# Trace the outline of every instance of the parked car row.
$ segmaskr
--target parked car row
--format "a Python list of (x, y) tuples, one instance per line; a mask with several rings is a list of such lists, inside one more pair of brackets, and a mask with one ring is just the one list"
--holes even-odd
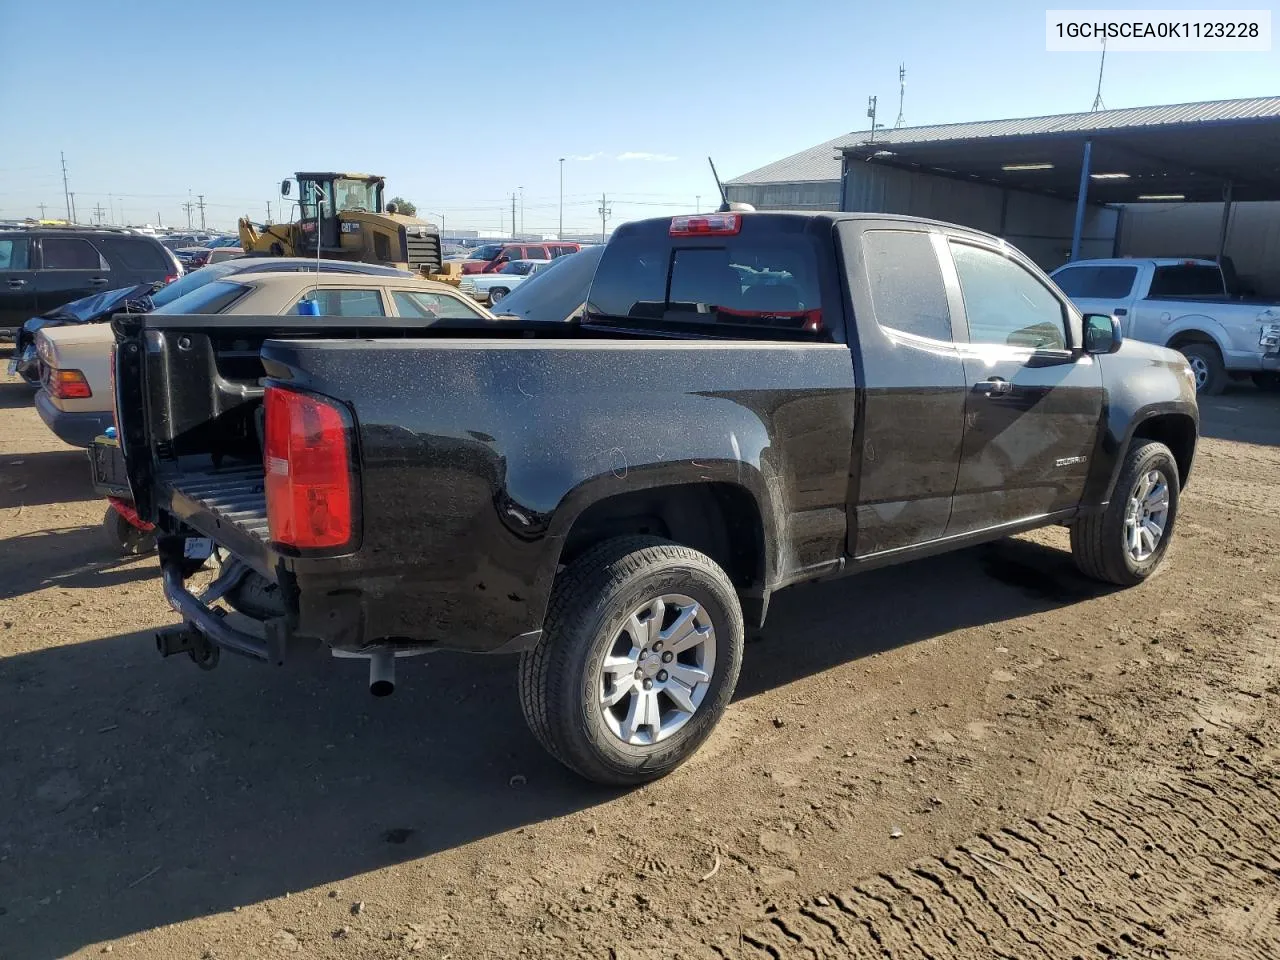
[(477, 247), (464, 257), (451, 258), (461, 262), (464, 275), (496, 272), (512, 261), (549, 261), (582, 250), (582, 244), (568, 241), (538, 242), (505, 242), (487, 243)]

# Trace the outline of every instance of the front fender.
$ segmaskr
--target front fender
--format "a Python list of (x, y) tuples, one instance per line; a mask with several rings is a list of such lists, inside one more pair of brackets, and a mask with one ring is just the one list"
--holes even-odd
[(1082, 503), (1086, 507), (1101, 507), (1109, 503), (1123, 465), (1124, 454), (1145, 423), (1160, 415), (1175, 414), (1189, 417), (1198, 435), (1198, 409), (1193, 378), (1187, 375), (1185, 359), (1175, 351), (1130, 339), (1124, 343), (1119, 352), (1098, 357), (1104, 383), (1105, 401), (1091, 468)]

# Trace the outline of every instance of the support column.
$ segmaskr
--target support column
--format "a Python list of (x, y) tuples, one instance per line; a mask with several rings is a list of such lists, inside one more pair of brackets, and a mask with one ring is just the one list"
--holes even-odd
[(1220, 265), (1224, 257), (1230, 216), (1232, 207), (1233, 182), (1229, 180), (1224, 183), (1223, 190), (1223, 212), (1220, 227), (1217, 254), (1217, 260)]
[(1081, 171), (1071, 248), (1070, 260), (1074, 261), (1080, 258), (1080, 247), (1087, 203), (1088, 188), (1091, 170), (1091, 141), (1086, 141), (1084, 145)]

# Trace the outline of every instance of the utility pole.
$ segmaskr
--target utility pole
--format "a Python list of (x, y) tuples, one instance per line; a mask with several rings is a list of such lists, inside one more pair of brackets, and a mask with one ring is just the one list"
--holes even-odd
[(272, 222), (271, 217), (271, 202), (267, 200), (266, 205), (266, 223), (269, 224)]
[(103, 221), (103, 209), (100, 202), (96, 205), (95, 212), (95, 219), (98, 224), (101, 225)]
[(559, 221), (557, 238), (563, 240), (563, 208), (564, 198), (563, 189), (564, 181), (563, 177), (565, 157), (559, 158)]
[(160, 211), (157, 211), (157, 227), (163, 227)]
[(700, 214), (700, 195), (695, 195), (695, 212)]
[(109, 213), (112, 224), (114, 225), (116, 220), (115, 215), (113, 199), (113, 195), (109, 193)]
[(75, 193), (71, 191), (69, 195), (70, 213), (70, 222), (74, 224), (77, 221), (75, 207)]
[(186, 212), (188, 224), (188, 231), (192, 230), (192, 212), (193, 204), (189, 201), (180, 205)]
[(73, 222), (67, 175), (65, 160), (65, 154), (60, 151), (62, 170), (64, 185), (64, 199), (66, 202), (67, 217), (69, 222)]
[(602, 193), (601, 204), (599, 208), (599, 212), (601, 216), (601, 221), (602, 227), (601, 238), (603, 243), (607, 238), (607, 219), (611, 212), (611, 208), (608, 207), (606, 194)]
[(40, 219), (43, 220), (47, 217), (45, 217), (46, 204), (40, 203), (38, 206), (40, 210)]
[(516, 231), (516, 193), (514, 191), (511, 197), (511, 233), (514, 240)]
[(206, 231), (205, 210), (205, 203), (202, 195), (198, 195), (198, 201), (197, 205), (200, 211), (201, 225), (201, 230)]
[(895, 122), (894, 128), (899, 129), (905, 126), (904, 110), (905, 92), (905, 64), (900, 64), (899, 71), (900, 92), (898, 117)]

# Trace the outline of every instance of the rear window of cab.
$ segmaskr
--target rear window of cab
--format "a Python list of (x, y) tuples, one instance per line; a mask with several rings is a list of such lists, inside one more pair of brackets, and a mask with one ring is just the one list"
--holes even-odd
[(816, 239), (799, 220), (751, 222), (749, 216), (736, 234), (671, 236), (666, 221), (648, 221), (618, 232), (606, 248), (592, 284), (587, 312), (591, 322), (637, 320), (674, 324), (736, 328), (736, 336), (752, 329), (814, 331), (822, 328), (821, 260)]

